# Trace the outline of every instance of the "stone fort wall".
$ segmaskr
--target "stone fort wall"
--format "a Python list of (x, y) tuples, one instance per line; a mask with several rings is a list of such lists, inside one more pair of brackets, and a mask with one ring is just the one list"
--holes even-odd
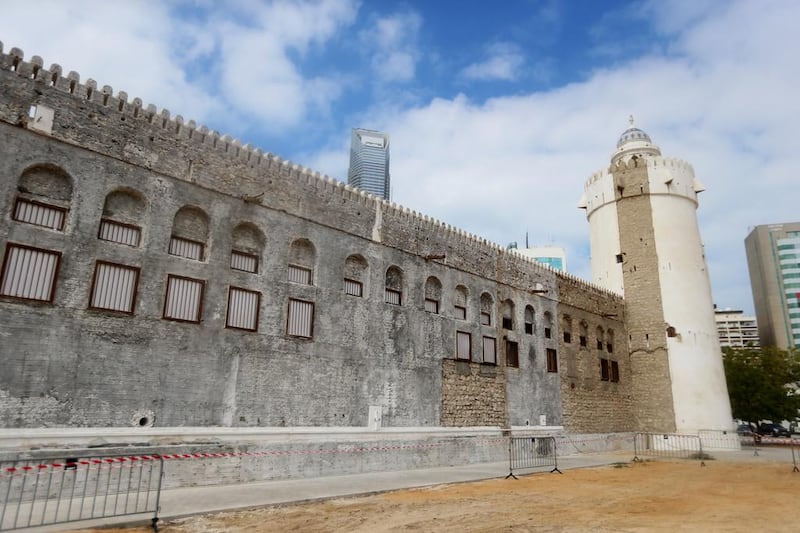
[[(370, 406), (380, 408), (385, 426), (488, 425), (562, 424), (573, 430), (623, 427), (629, 418), (627, 371), (599, 394), (590, 374), (594, 354), (564, 346), (559, 324), (565, 313), (625, 339), (620, 298), (539, 265), (486, 240), (363, 192), (156, 108), (71, 73), (64, 77), (56, 64), (47, 69), (36, 55), (28, 62), (17, 48), (5, 53), (0, 42), (0, 250), (6, 275), (10, 258), (24, 246), (59, 258), (51, 299), (0, 296), (0, 334), (11, 340), (0, 345), (0, 420), (5, 427), (158, 425), (166, 426), (364, 426)], [(136, 269), (138, 277), (133, 312), (115, 312), (92, 305), (100, 263)], [(164, 320), (172, 277), (193, 280), (203, 287), (198, 321)], [(232, 289), (259, 295), (254, 331), (228, 327)], [(19, 220), (18, 199), (57, 207), (65, 213), (63, 227), (56, 229)], [(102, 221), (110, 217), (141, 229), (137, 247), (98, 238)], [(312, 304), (310, 335), (289, 335), (291, 302)], [(169, 253), (175, 235), (202, 242), (202, 256), (197, 261)], [(231, 269), (231, 251), (243, 248), (259, 260), (256, 273)], [(469, 360), (456, 362), (458, 332), (470, 335)], [(286, 272), (295, 263), (310, 271), (310, 283), (290, 279)], [(357, 275), (363, 294), (356, 296), (343, 291), (344, 279)], [(569, 381), (563, 369), (586, 368), (584, 380)], [(399, 305), (387, 303), (386, 287), (401, 295)], [(592, 396), (618, 409), (593, 410)], [(494, 360), (487, 356), (484, 338), (495, 340)], [(508, 361), (509, 343), (516, 344), (517, 361)], [(558, 358), (555, 370), (548, 362), (549, 351)]]

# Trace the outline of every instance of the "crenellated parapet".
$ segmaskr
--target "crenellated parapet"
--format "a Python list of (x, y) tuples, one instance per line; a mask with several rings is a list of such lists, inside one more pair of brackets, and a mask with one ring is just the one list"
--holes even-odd
[[(0, 94), (0, 121), (27, 127), (31, 131), (149, 169), (177, 179), (186, 181), (266, 207), (298, 213), (306, 218), (371, 239), (377, 208), (382, 212), (382, 243), (426, 257), (444, 256), (447, 264), (494, 278), (499, 265), (506, 276), (533, 285), (560, 277), (592, 287), (589, 283), (552, 269), (489, 240), (395, 203), (376, 197), (333, 178), (190, 120), (120, 91), (89, 78), (82, 82), (79, 72), (69, 71), (66, 75), (58, 63), (45, 68), (43, 59), (36, 55), (26, 61), (22, 50), (12, 47), (7, 53), (0, 41), (0, 79), (4, 89)], [(49, 110), (52, 122), (44, 124), (39, 120)], [(337, 205), (337, 210), (325, 209), (331, 204)]]

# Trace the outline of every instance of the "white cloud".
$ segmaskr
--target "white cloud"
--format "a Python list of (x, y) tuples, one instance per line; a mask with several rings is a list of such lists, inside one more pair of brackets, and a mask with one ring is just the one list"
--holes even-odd
[(519, 75), (519, 70), (523, 66), (525, 59), (517, 46), (509, 43), (497, 43), (489, 47), (486, 59), (480, 62), (469, 65), (462, 71), (462, 75), (468, 79), (487, 80), (504, 80), (508, 81), (517, 79)]
[[(590, 279), (587, 249), (589, 228), (583, 212), (575, 208), (586, 178), (607, 164), (619, 134), (627, 127), (627, 114), (636, 114), (638, 124), (660, 145), (665, 156), (688, 160), (708, 190), (700, 195), (699, 217), (717, 304), (752, 309), (743, 245), (749, 226), (798, 219), (796, 205), (800, 153), (796, 149), (796, 124), (800, 122), (800, 103), (795, 94), (800, 78), (795, 62), (800, 40), (789, 21), (800, 20), (800, 4), (786, 2), (754, 5), (746, 1), (717, 7), (700, 18), (695, 9), (685, 16), (695, 23), (671, 35), (669, 55), (638, 58), (592, 74), (588, 80), (545, 92), (473, 102), (464, 96), (434, 99), (427, 104), (398, 112), (374, 111), (375, 124), (392, 135), (392, 172), (395, 201), (503, 244), (522, 240), (527, 230), (532, 243), (553, 240), (569, 249), (571, 267), (580, 276)], [(672, 2), (664, 8), (676, 14), (684, 4)]]
[(423, 19), (416, 13), (410, 12), (395, 14), (375, 20), (371, 25), (371, 29), (363, 31), (360, 35), (362, 46), (372, 58), (372, 67), (379, 79), (384, 82), (407, 82), (414, 79), (419, 54), (416, 41)]

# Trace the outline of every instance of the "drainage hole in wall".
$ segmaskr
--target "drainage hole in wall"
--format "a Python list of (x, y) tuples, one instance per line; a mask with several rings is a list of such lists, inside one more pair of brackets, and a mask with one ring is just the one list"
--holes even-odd
[(147, 426), (149, 423), (149, 418), (147, 417), (141, 417), (138, 422), (139, 426)]

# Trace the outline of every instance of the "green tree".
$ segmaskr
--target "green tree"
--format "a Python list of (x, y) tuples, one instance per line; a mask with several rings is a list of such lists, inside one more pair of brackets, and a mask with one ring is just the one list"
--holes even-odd
[(800, 407), (800, 395), (793, 394), (795, 386), (800, 380), (800, 357), (796, 351), (786, 351), (771, 347), (763, 348), (723, 349), (723, 360), (733, 417), (750, 422), (757, 422), (764, 419), (773, 421), (790, 420), (797, 418)]

